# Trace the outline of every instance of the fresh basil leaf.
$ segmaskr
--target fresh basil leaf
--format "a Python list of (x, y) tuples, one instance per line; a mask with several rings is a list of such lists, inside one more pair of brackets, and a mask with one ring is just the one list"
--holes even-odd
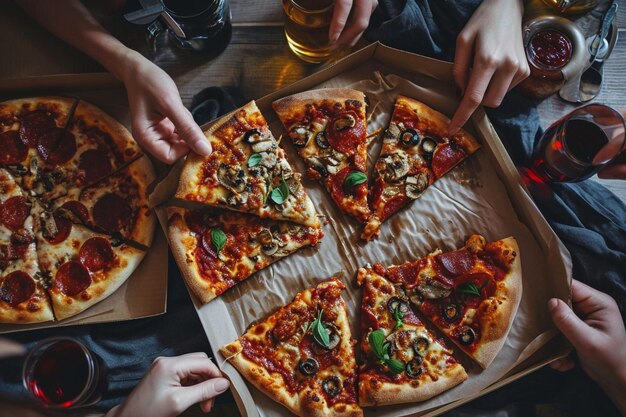
[(221, 251), (225, 244), (227, 240), (227, 238), (225, 234), (222, 230), (218, 229), (213, 229), (211, 232), (211, 241), (215, 248), (217, 253)]
[(343, 185), (346, 188), (352, 188), (363, 183), (367, 181), (367, 177), (364, 172), (356, 171), (352, 171), (345, 179)]
[(271, 191), (270, 197), (275, 204), (280, 205), (284, 203), (289, 196), (289, 188), (284, 178), (282, 178), (280, 184)]
[(405, 368), (405, 366), (403, 362), (399, 360), (391, 358), (387, 360), (386, 359), (385, 364), (388, 368), (393, 374), (399, 374), (403, 372)]
[(258, 165), (261, 161), (262, 157), (261, 154), (257, 153), (255, 153), (249, 156), (247, 163), (248, 167), (254, 167)]
[(385, 353), (384, 344), (385, 337), (382, 329), (378, 329), (370, 333), (368, 337), (368, 341), (372, 350), (372, 351), (377, 359), (382, 361)]
[(397, 305), (393, 313), (393, 317), (396, 322), (393, 330), (395, 330), (400, 327), (404, 325), (402, 320), (404, 316), (404, 313), (400, 310), (400, 306), (398, 305)]
[(471, 283), (463, 283), (465, 284), (461, 284), (458, 288), (458, 291), (464, 294), (480, 297), (480, 290), (475, 284)]
[(317, 318), (312, 322), (311, 327), (312, 333), (315, 341), (327, 349), (330, 345), (330, 336), (328, 331), (323, 324), (322, 320), (322, 316), (323, 310), (320, 310)]

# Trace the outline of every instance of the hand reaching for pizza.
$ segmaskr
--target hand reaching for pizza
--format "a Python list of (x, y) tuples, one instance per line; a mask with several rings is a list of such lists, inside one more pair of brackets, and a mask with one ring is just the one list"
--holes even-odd
[[(566, 303), (559, 299), (552, 298), (547, 305), (555, 324), (575, 348), (582, 370), (601, 386), (622, 412), (626, 413), (626, 398), (623, 394), (626, 389), (626, 331), (617, 304), (613, 298), (578, 281), (574, 280), (572, 284), (572, 299), (574, 310), (570, 309)], [(567, 357), (555, 361), (550, 364), (552, 368), (561, 371), (571, 370), (575, 365), (574, 359)]]
[(329, 31), (329, 36), (330, 42), (334, 49), (349, 48), (355, 45), (369, 24), (370, 17), (378, 4), (378, 0), (335, 0), (334, 9)]
[(127, 70), (122, 78), (127, 90), (132, 119), (132, 132), (134, 137), (142, 147), (163, 162), (171, 164), (191, 150), (201, 155), (208, 155), (211, 151), (211, 146), (189, 111), (185, 107), (182, 102), (176, 86), (167, 73), (139, 54), (132, 54), (126, 66)]
[(479, 105), (490, 107), (498, 107), (506, 93), (527, 77), (530, 73), (525, 54), (522, 37), (521, 23), (523, 12), (523, 2), (519, 0), (485, 0), (475, 11), (457, 38), (453, 70), (454, 79), (462, 97), (461, 102), (449, 124), (449, 135), (454, 134), (463, 126)]
[(215, 397), (228, 389), (230, 381), (221, 377), (221, 373), (214, 363), (202, 352), (195, 352), (176, 357), (160, 357), (156, 359), (148, 372), (139, 384), (122, 404), (110, 410), (105, 417), (149, 416), (154, 417), (173, 417), (178, 415), (194, 404), (199, 403), (203, 412), (208, 413), (212, 408)]

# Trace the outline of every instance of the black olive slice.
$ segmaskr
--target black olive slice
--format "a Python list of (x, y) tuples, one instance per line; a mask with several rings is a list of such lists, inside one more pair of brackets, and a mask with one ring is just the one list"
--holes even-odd
[(313, 358), (309, 358), (300, 361), (297, 368), (302, 374), (308, 376), (312, 376), (316, 374), (319, 370), (319, 364), (317, 360)]
[(422, 142), (421, 147), (424, 153), (431, 154), (436, 150), (437, 144), (435, 140), (429, 137), (425, 137)]
[(242, 141), (243, 139), (243, 142), (248, 143), (257, 142), (259, 138), (253, 138), (253, 136), (260, 136), (260, 132), (258, 129), (254, 128), (249, 130), (244, 134)]
[(321, 131), (316, 134), (315, 139), (317, 144), (319, 148), (325, 149), (329, 147), (330, 145), (327, 139), (325, 131)]
[(414, 146), (418, 144), (420, 140), (420, 138), (419, 134), (416, 130), (412, 129), (407, 129), (403, 131), (402, 131), (400, 135), (400, 142), (405, 146)]
[(476, 335), (474, 331), (471, 327), (467, 326), (462, 326), (459, 330), (460, 330), (460, 332), (457, 337), (458, 340), (460, 344), (464, 346), (468, 346), (472, 344), (474, 341), (476, 337)]
[(399, 307), (399, 311), (403, 313), (407, 313), (409, 309), (408, 305), (405, 301), (398, 297), (393, 297), (391, 298), (390, 298), (387, 304), (388, 309), (389, 313), (393, 315), (395, 312), (397, 307), (398, 309)]
[(406, 375), (410, 378), (417, 378), (422, 373), (423, 369), (421, 365), (423, 360), (421, 356), (416, 354), (415, 358), (407, 363), (405, 369)]
[(341, 392), (342, 386), (341, 380), (336, 376), (331, 376), (322, 381), (322, 387), (323, 389), (329, 396), (333, 397), (337, 396)]
[(452, 303), (445, 305), (443, 308), (443, 315), (446, 320), (450, 322), (454, 322), (455, 321), (459, 318), (460, 314), (460, 309), (458, 305), (453, 303)]
[(313, 165), (312, 168), (316, 171), (324, 178), (328, 176), (328, 172), (326, 168), (324, 166), (320, 165)]
[(419, 355), (423, 356), (426, 352), (430, 344), (429, 340), (423, 337), (418, 337), (413, 344), (413, 349), (416, 354)]

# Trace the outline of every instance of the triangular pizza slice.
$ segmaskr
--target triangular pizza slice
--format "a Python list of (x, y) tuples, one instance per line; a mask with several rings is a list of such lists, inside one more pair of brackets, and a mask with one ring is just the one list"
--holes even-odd
[(297, 294), (292, 302), (286, 305), (260, 323), (253, 326), (238, 339), (220, 349), (222, 355), (253, 385), (273, 400), (283, 405), (298, 416), (321, 416), (360, 417), (363, 413), (357, 402), (357, 371), (349, 323), (345, 303), (340, 294), (345, 287), (338, 279), (334, 278)]

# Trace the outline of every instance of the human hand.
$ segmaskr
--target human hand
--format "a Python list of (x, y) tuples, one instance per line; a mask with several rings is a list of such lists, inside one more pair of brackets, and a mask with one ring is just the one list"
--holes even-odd
[(481, 104), (488, 107), (498, 107), (506, 93), (527, 77), (530, 73), (524, 49), (521, 25), (524, 10), (522, 0), (486, 0), (481, 3), (457, 37), (453, 71), (454, 79), (462, 97), (461, 101), (449, 125), (449, 134), (453, 135), (464, 125), (475, 110)]
[[(557, 327), (573, 345), (581, 365), (586, 374), (599, 384), (616, 403), (620, 407), (626, 406), (626, 398), (622, 397), (626, 389), (626, 331), (617, 305), (613, 298), (573, 279), (572, 286), (572, 299), (574, 311), (562, 300), (554, 298), (548, 301), (548, 308), (554, 322)], [(571, 370), (575, 365), (573, 360), (568, 357), (554, 361), (550, 364), (552, 368), (561, 371)]]
[(191, 150), (201, 155), (208, 155), (211, 151), (210, 144), (188, 110), (183, 106), (177, 87), (167, 73), (154, 64), (138, 54), (134, 54), (125, 65), (128, 69), (122, 78), (126, 87), (131, 111), (133, 136), (142, 147), (163, 162), (170, 164), (176, 161)]
[(194, 404), (199, 403), (202, 411), (206, 413), (211, 410), (215, 397), (229, 388), (229, 381), (221, 376), (219, 369), (212, 362), (205, 353), (197, 352), (175, 357), (160, 357), (155, 360), (147, 373), (139, 384), (122, 404), (110, 410), (105, 417), (134, 417), (139, 416), (162, 417), (173, 417), (178, 415)]
[(329, 31), (329, 39), (333, 49), (351, 48), (355, 45), (369, 24), (370, 17), (378, 4), (378, 0), (335, 0), (334, 9)]

